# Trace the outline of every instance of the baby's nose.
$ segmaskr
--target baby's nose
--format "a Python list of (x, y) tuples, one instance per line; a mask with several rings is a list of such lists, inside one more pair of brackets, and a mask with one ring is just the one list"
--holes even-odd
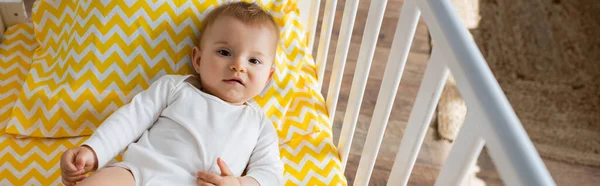
[(246, 70), (243, 64), (242, 60), (236, 60), (236, 62), (235, 62), (230, 66), (230, 70), (237, 72), (240, 72), (245, 73), (246, 71)]

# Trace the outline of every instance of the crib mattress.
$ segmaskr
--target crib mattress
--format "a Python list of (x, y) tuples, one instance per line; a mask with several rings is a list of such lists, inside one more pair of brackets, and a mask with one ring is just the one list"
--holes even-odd
[[(90, 133), (84, 130), (68, 129), (77, 121), (66, 122), (62, 120), (55, 125), (51, 122), (31, 125), (19, 125), (19, 116), (39, 112), (44, 114), (51, 113), (51, 106), (42, 104), (30, 110), (22, 110), (28, 105), (22, 100), (30, 97), (41, 96), (41, 102), (58, 98), (38, 92), (34, 94), (30, 90), (43, 90), (40, 85), (35, 83), (35, 78), (52, 79), (51, 75), (40, 73), (57, 61), (51, 56), (64, 49), (61, 40), (75, 41), (75, 37), (57, 36), (63, 29), (61, 25), (86, 25), (80, 20), (97, 21), (89, 18), (68, 18), (68, 16), (87, 14), (80, 12), (74, 14), (67, 9), (76, 9), (81, 11), (100, 1), (83, 2), (79, 1), (64, 1), (58, 2), (39, 0), (34, 7), (33, 24), (22, 24), (9, 27), (0, 46), (1, 55), (0, 84), (9, 80), (16, 82), (4, 86), (0, 90), (0, 96), (2, 103), (0, 113), (0, 185), (59, 185), (61, 181), (59, 166), (60, 155), (66, 150), (82, 143)], [(276, 2), (260, 1), (264, 6), (287, 6), (283, 8), (274, 7), (277, 24), (286, 25), (282, 28), (284, 37), (283, 45), (278, 51), (276, 75), (266, 90), (253, 100), (258, 105), (262, 107), (277, 128), (280, 141), (281, 158), (285, 165), (284, 173), (285, 185), (347, 185), (341, 167), (340, 159), (332, 139), (331, 125), (327, 116), (323, 97), (317, 87), (315, 64), (305, 46), (306, 38), (301, 34), (303, 29), (298, 20), (297, 11), (294, 11), (295, 1)], [(135, 5), (154, 6), (159, 2), (149, 1), (138, 1), (126, 11), (136, 11)], [(117, 1), (110, 1), (105, 7), (125, 6)], [(172, 54), (180, 58), (171, 60), (176, 62), (186, 53), (176, 53)], [(201, 6), (205, 4), (215, 4), (219, 1), (201, 1)], [(101, 9), (92, 14), (104, 13), (110, 14), (110, 11)], [(74, 103), (82, 104), (87, 100), (79, 100), (73, 99)], [(10, 66), (15, 60), (20, 62), (18, 67)], [(134, 95), (135, 90), (125, 94)], [(15, 103), (20, 104), (20, 108), (14, 107)], [(69, 61), (59, 61), (68, 65)], [(159, 8), (155, 11), (166, 11)], [(101, 26), (94, 22), (95, 27)], [(14, 87), (8, 90), (4, 87)], [(184, 47), (178, 50), (188, 49)]]

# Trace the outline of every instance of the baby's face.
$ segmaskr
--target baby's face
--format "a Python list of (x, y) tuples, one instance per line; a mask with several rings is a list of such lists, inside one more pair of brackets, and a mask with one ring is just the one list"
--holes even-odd
[(274, 69), (272, 67), (275, 56), (277, 39), (274, 31), (267, 24), (261, 25), (247, 25), (236, 19), (231, 17), (226, 16), (217, 18), (210, 26), (206, 28), (201, 42), (200, 47), (194, 47), (192, 54), (193, 65), (195, 70), (200, 76), (201, 85), (204, 91), (220, 98), (232, 104), (242, 104), (260, 93), (266, 85), (271, 77)]

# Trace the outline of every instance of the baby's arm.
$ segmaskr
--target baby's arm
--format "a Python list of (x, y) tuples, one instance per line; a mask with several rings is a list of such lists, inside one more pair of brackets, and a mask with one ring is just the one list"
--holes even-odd
[(166, 75), (162, 77), (151, 84), (149, 88), (139, 93), (133, 98), (131, 102), (118, 109), (102, 123), (90, 138), (82, 144), (92, 148), (96, 155), (98, 168), (102, 167), (130, 144), (140, 137), (158, 118), (163, 109), (165, 109), (168, 104), (170, 93), (176, 85), (174, 77)]
[(262, 186), (279, 185), (283, 185), (283, 164), (280, 158), (277, 133), (271, 121), (264, 117), (263, 118), (263, 122), (261, 126), (261, 132), (257, 144), (252, 153), (248, 167), (246, 176), (240, 179), (241, 182), (252, 182), (252, 178)]

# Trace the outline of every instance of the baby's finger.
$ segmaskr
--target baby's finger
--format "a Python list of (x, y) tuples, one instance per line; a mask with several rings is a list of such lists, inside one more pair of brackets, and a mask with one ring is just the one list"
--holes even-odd
[(84, 170), (84, 167), (86, 163), (86, 158), (85, 160), (84, 156), (77, 156), (75, 159), (75, 165), (78, 171), (80, 170)]
[(72, 177), (78, 176), (86, 174), (86, 171), (82, 169), (81, 170), (73, 171), (63, 171), (63, 176)]
[(202, 172), (198, 172), (197, 174), (198, 178), (199, 178), (205, 181), (216, 185), (222, 182), (222, 177), (218, 175), (210, 173)]
[(69, 182), (74, 183), (82, 180), (87, 176), (85, 175), (81, 175), (77, 176), (72, 176), (62, 177)]
[(219, 167), (221, 172), (221, 176), (232, 176), (233, 174), (228, 167), (224, 161), (219, 157), (217, 160), (217, 163)]
[(80, 171), (72, 172), (65, 172), (63, 175), (67, 177), (75, 177), (86, 174), (83, 172), (85, 171), (78, 170)]
[(215, 186), (214, 184), (207, 182), (199, 178), (197, 178), (197, 185), (200, 186)]
[(74, 161), (75, 155), (72, 150), (67, 150), (63, 155), (63, 156), (61, 160), (61, 164), (63, 164), (67, 172), (76, 172), (77, 170), (76, 165), (75, 167)]
[(71, 183), (73, 182), (67, 181), (63, 176), (62, 181), (65, 186), (71, 186), (75, 184)]

